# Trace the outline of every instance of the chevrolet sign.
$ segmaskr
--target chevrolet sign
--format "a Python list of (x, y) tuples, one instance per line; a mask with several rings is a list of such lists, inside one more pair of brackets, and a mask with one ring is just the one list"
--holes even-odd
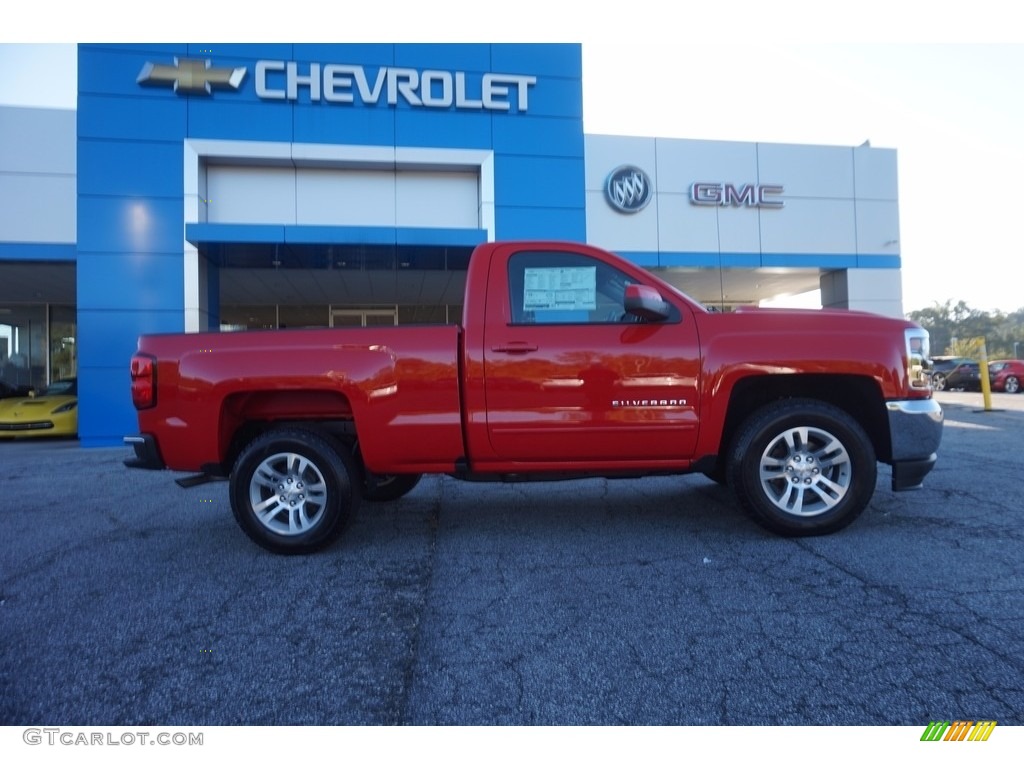
[[(392, 107), (402, 102), (414, 107), (470, 109), (510, 112), (514, 106), (519, 113), (529, 109), (529, 89), (537, 83), (536, 76), (490, 73), (471, 75), (467, 72), (383, 66), (370, 75), (362, 65), (312, 63), (300, 66), (297, 62), (258, 60), (255, 67), (255, 92), (259, 99), (297, 101), (301, 90), (306, 90), (311, 102), (375, 105), (382, 102)], [(210, 95), (214, 86), (238, 90), (246, 74), (247, 68), (214, 68), (209, 60), (174, 58), (174, 65), (146, 63), (137, 79), (138, 84), (152, 86), (171, 85), (177, 93)]]
[(392, 107), (403, 101), (411, 106), (510, 111), (513, 102), (520, 113), (528, 110), (529, 87), (536, 84), (537, 77), (522, 75), (487, 73), (472, 79), (479, 97), (470, 97), (467, 73), (459, 71), (427, 70), (380, 66), (371, 80), (365, 68), (359, 65), (310, 63), (302, 72), (296, 62), (260, 60), (256, 65), (256, 95), (263, 99), (297, 101), (300, 88), (307, 89), (311, 101), (344, 104), (360, 103), (373, 106), (383, 100)]

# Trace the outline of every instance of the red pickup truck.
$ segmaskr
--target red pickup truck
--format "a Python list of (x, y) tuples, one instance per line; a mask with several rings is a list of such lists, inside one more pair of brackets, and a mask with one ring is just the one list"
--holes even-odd
[(359, 500), (392, 500), (412, 490), (423, 473), (442, 473), (463, 479), (512, 481), (700, 472), (733, 488), (742, 507), (766, 528), (787, 536), (831, 533), (853, 522), (875, 493), (878, 461), (891, 465), (892, 490), (917, 488), (935, 463), (943, 421), (923, 366), (929, 351), (929, 334), (912, 322), (852, 311), (743, 309), (728, 313), (711, 312), (645, 270), (595, 247), (565, 242), (497, 242), (477, 246), (468, 269), (462, 325), (355, 329), (295, 329), (233, 333), (144, 335), (131, 362), (131, 387), (140, 433), (124, 438), (136, 451), (128, 466), (198, 472), (201, 478), (228, 478), (231, 507), (240, 526), (257, 544), (279, 553), (313, 552), (336, 539)]

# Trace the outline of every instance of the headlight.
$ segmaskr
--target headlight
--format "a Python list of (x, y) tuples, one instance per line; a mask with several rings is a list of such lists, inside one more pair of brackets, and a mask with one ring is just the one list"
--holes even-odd
[(54, 414), (64, 413), (72, 410), (77, 407), (77, 401), (71, 401), (60, 406), (51, 412)]
[(921, 328), (910, 328), (905, 331), (907, 370), (908, 379), (911, 389), (930, 389), (930, 380), (926, 371), (926, 365), (930, 357), (930, 340), (928, 332)]

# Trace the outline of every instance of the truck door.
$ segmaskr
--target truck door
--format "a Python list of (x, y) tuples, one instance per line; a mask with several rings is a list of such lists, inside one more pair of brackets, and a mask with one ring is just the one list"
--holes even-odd
[(641, 269), (615, 265), (590, 254), (556, 249), (519, 250), (496, 256), (490, 271), (483, 356), (488, 434), (492, 449), (499, 460), (568, 465), (578, 461), (601, 463), (668, 461), (692, 457), (697, 435), (699, 356), (697, 333), (689, 308), (674, 295), (662, 297), (670, 303), (671, 315), (663, 321), (644, 321), (624, 311), (623, 300), (626, 284), (652, 282)]

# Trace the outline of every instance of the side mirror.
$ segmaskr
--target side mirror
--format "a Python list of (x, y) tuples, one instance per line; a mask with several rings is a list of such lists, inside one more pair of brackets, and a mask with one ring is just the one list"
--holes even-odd
[(624, 302), (624, 311), (649, 321), (662, 321), (668, 319), (671, 313), (671, 305), (662, 298), (658, 291), (651, 287), (638, 284), (630, 284), (625, 287)]

